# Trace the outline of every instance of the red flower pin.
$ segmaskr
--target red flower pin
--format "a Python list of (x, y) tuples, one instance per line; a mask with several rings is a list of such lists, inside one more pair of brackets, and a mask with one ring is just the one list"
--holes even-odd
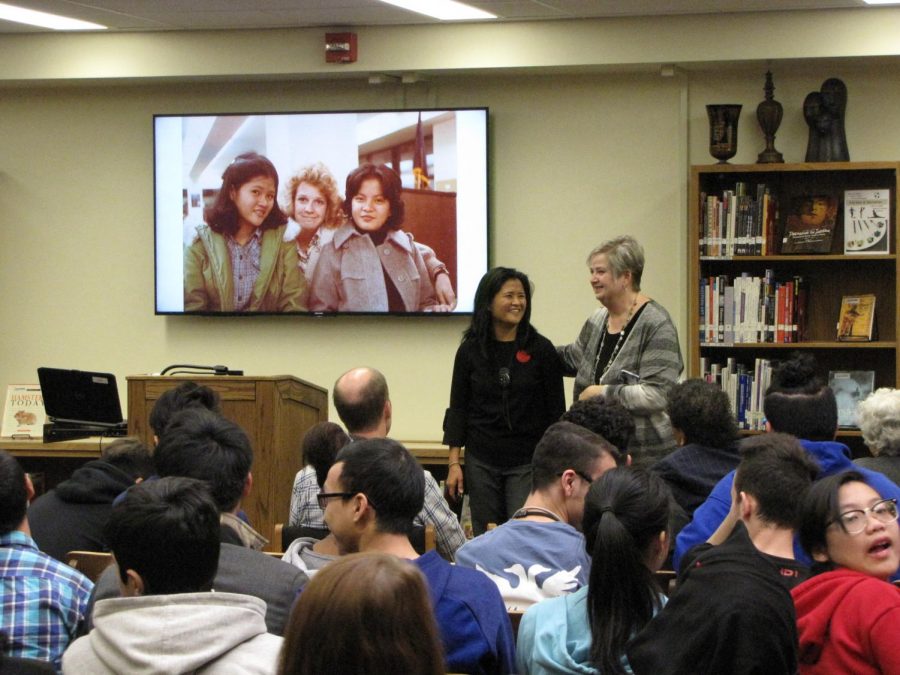
[(531, 356), (527, 352), (523, 350), (519, 350), (516, 354), (516, 360), (520, 363), (526, 363), (531, 360)]

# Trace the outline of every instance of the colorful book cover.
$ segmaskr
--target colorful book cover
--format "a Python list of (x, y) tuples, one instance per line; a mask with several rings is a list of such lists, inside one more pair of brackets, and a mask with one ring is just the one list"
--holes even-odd
[(42, 438), (45, 419), (45, 412), (41, 390), (39, 384), (25, 385), (14, 385), (8, 385), (4, 414), (0, 436), (8, 438)]
[(857, 405), (873, 391), (875, 375), (874, 371), (829, 371), (829, 386), (834, 392), (838, 409), (838, 423), (840, 427), (858, 427), (857, 416)]
[(790, 211), (785, 220), (785, 226), (781, 254), (821, 254), (830, 252), (832, 244), (838, 209), (838, 198), (833, 195), (813, 195), (797, 197), (792, 202)]
[(873, 332), (876, 296), (871, 294), (852, 296), (843, 296), (842, 300), (837, 328), (837, 340), (842, 341), (869, 341), (873, 339)]
[(890, 234), (891, 223), (889, 190), (852, 190), (844, 192), (844, 254), (884, 254), (890, 251)]

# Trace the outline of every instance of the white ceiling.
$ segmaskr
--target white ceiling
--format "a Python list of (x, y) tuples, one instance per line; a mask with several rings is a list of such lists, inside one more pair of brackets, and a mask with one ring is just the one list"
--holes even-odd
[[(37, 0), (3, 0), (8, 4), (49, 12), (105, 25), (115, 31), (203, 30), (300, 27), (343, 27), (434, 23), (438, 21), (373, 0)], [(503, 21), (547, 20), (731, 12), (864, 8), (863, 0), (467, 0), (469, 4), (496, 14)], [(0, 33), (42, 32), (46, 30), (0, 20)]]

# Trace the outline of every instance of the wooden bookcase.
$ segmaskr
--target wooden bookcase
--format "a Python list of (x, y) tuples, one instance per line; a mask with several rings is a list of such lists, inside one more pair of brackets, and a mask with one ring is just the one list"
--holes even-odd
[[(900, 361), (898, 357), (898, 337), (900, 330), (897, 301), (898, 279), (900, 275), (897, 252), (900, 215), (897, 198), (900, 187), (900, 162), (838, 162), (828, 163), (729, 165), (692, 166), (690, 182), (688, 249), (690, 253), (688, 358), (690, 377), (700, 376), (700, 357), (724, 363), (729, 356), (751, 368), (755, 358), (781, 359), (793, 350), (810, 350), (815, 356), (824, 377), (832, 370), (874, 370), (876, 387), (897, 387), (900, 380)], [(776, 251), (780, 250), (784, 217), (791, 200), (798, 196), (828, 193), (838, 194), (840, 202), (831, 252), (826, 254), (734, 256), (730, 258), (701, 257), (702, 194), (722, 194), (722, 190), (733, 189), (737, 181), (748, 183), (752, 195), (758, 183), (765, 183), (778, 198), (780, 212), (776, 224)], [(713, 344), (700, 343), (700, 282), (703, 278), (720, 275), (739, 276), (743, 273), (762, 277), (767, 267), (783, 278), (801, 274), (808, 284), (807, 335), (804, 341), (791, 343)], [(877, 189), (890, 190), (890, 253), (874, 255), (843, 255), (843, 191), (850, 189)], [(876, 298), (877, 341), (852, 343), (836, 341), (836, 328), (842, 295), (874, 293)], [(844, 442), (860, 437), (858, 431), (839, 431)]]

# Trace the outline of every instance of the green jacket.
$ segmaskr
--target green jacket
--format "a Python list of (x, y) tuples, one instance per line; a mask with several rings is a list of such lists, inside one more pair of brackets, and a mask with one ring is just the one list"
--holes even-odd
[[(224, 236), (213, 231), (205, 224), (197, 227), (197, 234), (191, 244), (185, 249), (184, 270), (184, 311), (189, 312), (234, 312), (233, 294), (234, 288), (231, 260)], [(296, 248), (293, 242), (282, 242), (284, 226), (262, 232), (260, 258), (260, 271), (254, 287), (248, 311), (259, 312), (291, 312), (306, 311), (307, 290), (305, 277), (299, 269)]]

